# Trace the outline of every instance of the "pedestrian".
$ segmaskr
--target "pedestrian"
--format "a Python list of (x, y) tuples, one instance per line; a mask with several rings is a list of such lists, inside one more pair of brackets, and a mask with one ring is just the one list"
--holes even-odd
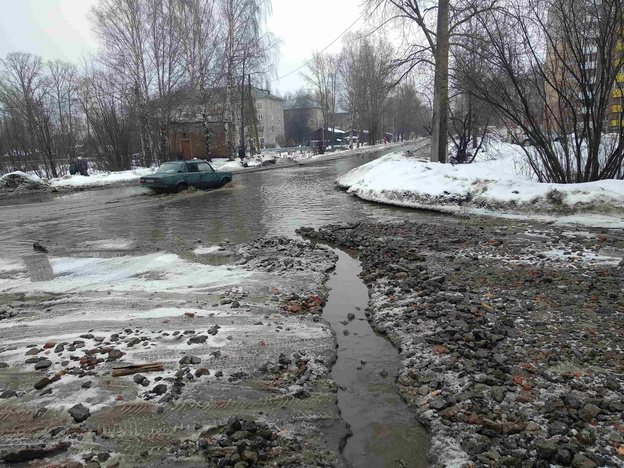
[(245, 159), (246, 154), (245, 149), (241, 146), (238, 151), (238, 156), (240, 159), (242, 164), (244, 157)]
[(79, 172), (79, 167), (77, 162), (76, 161), (72, 161), (69, 166), (69, 173), (70, 175), (74, 175)]
[(80, 175), (85, 176), (89, 176), (88, 171), (88, 165), (87, 161), (82, 159), (82, 157), (78, 157), (78, 163), (77, 161), (78, 168)]

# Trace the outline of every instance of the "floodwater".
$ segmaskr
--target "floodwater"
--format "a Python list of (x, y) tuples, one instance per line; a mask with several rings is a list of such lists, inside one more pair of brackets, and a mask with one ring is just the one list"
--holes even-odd
[[(193, 247), (198, 240), (205, 245), (216, 244), (226, 239), (236, 243), (264, 235), (281, 235), (296, 237), (295, 230), (302, 226), (318, 227), (326, 224), (362, 221), (388, 221), (440, 215), (368, 203), (349, 195), (334, 185), (335, 178), (353, 168), (373, 160), (374, 156), (366, 155), (330, 161), (321, 164), (286, 168), (234, 176), (234, 187), (211, 191), (158, 197), (149, 194), (149, 189), (134, 186), (63, 194), (47, 194), (47, 201), (43, 203), (41, 195), (34, 196), (31, 203), (23, 203), (29, 199), (5, 200), (0, 208), (0, 257), (16, 258), (32, 252), (32, 243), (38, 240), (58, 253), (88, 248), (89, 243), (105, 239), (120, 239), (147, 244), (149, 249), (178, 250)], [(9, 207), (7, 203), (21, 203)]]
[[(337, 360), (332, 370), (332, 378), (339, 385), (338, 402), (342, 418), (349, 424), (353, 434), (346, 443), (342, 454), (349, 466), (356, 468), (426, 467), (427, 435), (425, 428), (416, 422), (412, 413), (396, 392), (394, 383), (399, 359), (397, 350), (388, 340), (376, 334), (367, 321), (364, 312), (367, 306), (368, 294), (367, 288), (359, 278), (360, 262), (341, 250), (333, 250), (340, 256), (334, 274), (327, 285), (332, 289), (322, 315), (336, 332), (338, 345)], [(351, 313), (355, 316), (351, 321), (347, 316)]]

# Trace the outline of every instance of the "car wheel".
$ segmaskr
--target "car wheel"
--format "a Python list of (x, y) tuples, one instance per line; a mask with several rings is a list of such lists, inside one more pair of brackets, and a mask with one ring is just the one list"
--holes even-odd
[(231, 182), (231, 179), (226, 177), (227, 178), (222, 179), (221, 187), (225, 186), (227, 183)]
[(177, 192), (179, 193), (184, 191), (188, 189), (188, 184), (184, 183), (180, 183), (176, 188)]

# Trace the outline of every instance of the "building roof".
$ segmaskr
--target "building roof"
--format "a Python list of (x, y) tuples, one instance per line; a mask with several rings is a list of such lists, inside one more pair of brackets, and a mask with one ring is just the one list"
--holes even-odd
[(285, 100), (273, 94), (268, 90), (262, 89), (254, 87), (252, 87), (252, 97), (255, 99), (270, 99), (279, 101), (283, 101)]
[(316, 101), (306, 98), (300, 97), (286, 100), (284, 104), (284, 109), (303, 109), (322, 108)]

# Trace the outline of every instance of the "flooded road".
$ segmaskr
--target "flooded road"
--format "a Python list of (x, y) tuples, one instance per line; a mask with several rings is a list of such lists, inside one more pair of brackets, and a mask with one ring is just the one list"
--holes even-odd
[(38, 239), (50, 248), (51, 253), (67, 252), (77, 247), (81, 250), (89, 243), (103, 239), (117, 239), (143, 243), (147, 249), (180, 250), (192, 247), (198, 240), (205, 244), (215, 244), (227, 239), (233, 242), (241, 242), (264, 235), (284, 235), (295, 238), (295, 230), (302, 226), (318, 227), (330, 223), (376, 220), (410, 219), (437, 215), (365, 202), (349, 195), (334, 185), (336, 177), (376, 158), (370, 155), (364, 155), (326, 162), (316, 165), (293, 167), (262, 172), (234, 175), (234, 187), (212, 191), (160, 197), (150, 195), (147, 189), (132, 186), (48, 196), (47, 201), (42, 204), (40, 194), (29, 204), (12, 200), (3, 203), (23, 203), (18, 205), (0, 206), (0, 238), (2, 257), (15, 258), (32, 252), (32, 243)]

